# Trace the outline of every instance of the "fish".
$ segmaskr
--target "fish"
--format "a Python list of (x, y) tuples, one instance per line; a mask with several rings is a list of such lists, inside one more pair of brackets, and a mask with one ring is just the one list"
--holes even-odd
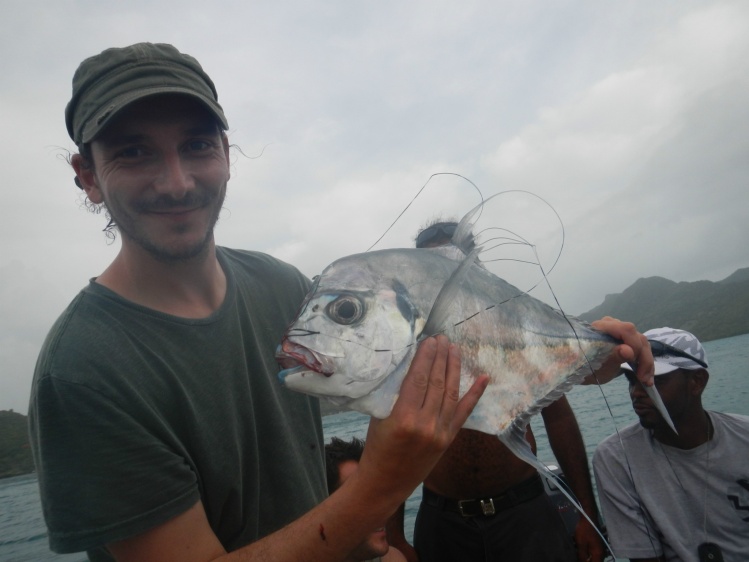
[(460, 396), (464, 394), (479, 375), (486, 373), (490, 380), (483, 395), (463, 427), (496, 435), (522, 459), (530, 452), (524, 433), (531, 417), (600, 367), (620, 342), (577, 319), (569, 317), (490, 272), (479, 259), (484, 247), (475, 244), (472, 218), (482, 209), (486, 201), (463, 216), (449, 244), (435, 248), (399, 248), (373, 251), (347, 256), (334, 261), (317, 276), (295, 319), (285, 333), (275, 355), (282, 369), (278, 377), (287, 388), (322, 398), (339, 407), (351, 409), (378, 418), (385, 418), (391, 411), (420, 340), (432, 335), (444, 334), (461, 349)]
[[(287, 388), (325, 399), (339, 407), (355, 410), (377, 418), (387, 417), (398, 397), (400, 386), (421, 339), (443, 333), (461, 349), (460, 396), (470, 388), (477, 376), (486, 373), (491, 381), (463, 427), (497, 435), (516, 455), (534, 464), (524, 433), (531, 417), (599, 368), (620, 341), (522, 291), (488, 270), (479, 258), (484, 248), (474, 243), (473, 217), (483, 209), (487, 199), (463, 216), (449, 244), (435, 248), (400, 248), (372, 251), (343, 257), (330, 264), (317, 276), (296, 317), (284, 334), (275, 356), (282, 368), (278, 378)], [(646, 387), (663, 406), (653, 388)], [(661, 413), (670, 421), (664, 406)]]
[(498, 435), (504, 442), (517, 433), (524, 442), (525, 428), (532, 415), (561, 396), (607, 360), (618, 341), (583, 322), (567, 316), (491, 273), (476, 261), (476, 250), (467, 256), (455, 245), (426, 249), (407, 248), (380, 250), (344, 257), (333, 262), (318, 276), (295, 321), (287, 328), (276, 356), (283, 368), (278, 377), (290, 389), (327, 399), (334, 404), (379, 418), (387, 417), (397, 399), (401, 384), (421, 339), (441, 332), (461, 348), (460, 395), (464, 394), (480, 374), (486, 373), (491, 381), (463, 427)]
[[(275, 355), (281, 367), (278, 377), (287, 388), (322, 398), (338, 406), (379, 418), (389, 415), (399, 395), (399, 390), (421, 339), (443, 333), (461, 350), (460, 396), (464, 395), (479, 375), (487, 374), (490, 382), (463, 427), (496, 435), (516, 456), (557, 481), (556, 476), (536, 458), (525, 437), (530, 418), (598, 369), (610, 356), (621, 341), (533, 297), (488, 270), (479, 258), (484, 247), (474, 244), (471, 219), (481, 206), (470, 211), (460, 222), (449, 245), (432, 248), (399, 248), (373, 251), (342, 257), (328, 266), (316, 278), (295, 319), (287, 329)], [(559, 488), (597, 529), (561, 482)], [(671, 420), (661, 400), (656, 400), (665, 419)], [(660, 399), (654, 388), (646, 387), (650, 395)]]

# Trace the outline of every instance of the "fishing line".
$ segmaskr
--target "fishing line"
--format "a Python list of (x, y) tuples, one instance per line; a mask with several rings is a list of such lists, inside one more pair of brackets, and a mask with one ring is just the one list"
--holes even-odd
[[(489, 247), (486, 251), (508, 244), (526, 245), (533, 251), (536, 261), (508, 260), (534, 265), (538, 267), (542, 277), (539, 281), (523, 294), (528, 294), (543, 282), (547, 287), (562, 316), (571, 328), (586, 363), (594, 379), (598, 385), (618, 437), (621, 443), (621, 436), (608, 400), (589, 359), (585, 353), (579, 335), (563, 309), (548, 279), (548, 275), (556, 266), (562, 254), (565, 242), (565, 233), (564, 224), (559, 214), (550, 203), (538, 195), (522, 190), (510, 190), (505, 192), (501, 192), (481, 202), (482, 209), (484, 204), (497, 195), (515, 192), (524, 193), (538, 198), (550, 208), (557, 218), (561, 228), (561, 242), (559, 251), (548, 273), (543, 266), (536, 246), (517, 233), (497, 227), (493, 227), (483, 230), (478, 234), (484, 234), (490, 230), (497, 229), (507, 232), (516, 238), (502, 237), (489, 238), (482, 246), (493, 240), (508, 240)], [(612, 552), (611, 547), (606, 538), (598, 527), (585, 512), (580, 504), (573, 498), (574, 494), (570, 488), (548, 469), (546, 471), (557, 483), (562, 491), (578, 510), (580, 514), (588, 520), (602, 539), (608, 550)], [(625, 457), (631, 477), (631, 469), (625, 450)], [(500, 258), (486, 261), (509, 261)], [(460, 323), (476, 316), (475, 314)]]
[[(612, 422), (617, 438), (624, 453), (624, 458), (630, 478), (634, 486), (634, 479), (632, 471), (623, 441), (609, 402), (604, 392), (603, 388), (591, 363), (584, 350), (578, 334), (573, 324), (562, 308), (547, 278), (539, 259), (538, 265), (546, 282), (547, 286), (553, 297), (563, 317), (572, 330), (581, 352), (596, 383), (603, 399)], [(638, 506), (643, 525), (645, 529), (654, 554), (657, 552), (651, 535), (645, 520), (644, 507), (640, 501)], [(613, 556), (613, 550), (608, 542), (599, 531), (609, 551)], [(595, 524), (594, 526), (598, 533), (598, 528)]]
[(431, 175), (408, 204), (385, 231), (365, 252), (369, 252), (373, 248), (380, 242), (395, 225), (425, 189), (432, 179), (438, 176), (446, 175), (453, 176), (460, 178), (471, 184), (475, 188), (478, 193), (482, 203), (484, 202), (483, 194), (476, 184), (474, 182), (458, 173), (450, 172), (439, 172)]

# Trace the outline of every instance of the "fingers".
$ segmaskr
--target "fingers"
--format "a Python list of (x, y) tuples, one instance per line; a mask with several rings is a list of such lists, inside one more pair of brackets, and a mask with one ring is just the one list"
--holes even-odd
[[(422, 407), (429, 387), (435, 362), (444, 364), (447, 355), (446, 338), (442, 337), (442, 347), (438, 338), (432, 337), (427, 338), (419, 345), (406, 375), (401, 386), (399, 397), (393, 409), (406, 409), (413, 410)], [(443, 355), (439, 359), (438, 355)]]
[[(445, 405), (445, 399), (449, 380), (451, 387), (455, 387), (459, 381), (460, 371), (460, 360), (458, 355), (457, 362), (457, 380), (455, 380), (455, 375), (454, 371), (456, 360), (456, 348), (450, 344), (446, 336), (440, 335), (435, 338), (436, 350), (434, 357), (429, 370), (429, 375), (428, 382), (425, 388), (425, 394), (423, 402), (423, 407), (430, 411), (439, 412), (443, 409), (443, 405), (449, 407), (449, 403)], [(451, 376), (448, 378), (448, 365), (450, 365)]]
[(605, 317), (592, 323), (595, 328), (610, 335), (615, 338), (621, 340), (622, 344), (616, 347), (614, 351), (614, 360), (607, 362), (606, 369), (613, 369), (616, 362), (637, 364), (637, 378), (643, 384), (650, 387), (653, 383), (654, 363), (652, 352), (646, 337), (638, 332), (634, 324), (609, 317)]
[(489, 380), (485, 375), (478, 378), (463, 398), (459, 396), (460, 388), (461, 366), (460, 350), (458, 346), (450, 343), (447, 337), (440, 335), (435, 337), (428, 338), (422, 342), (417, 351), (408, 373), (401, 387), (401, 395), (396, 406), (412, 408), (420, 408), (429, 415), (439, 414), (443, 427), (461, 427), (481, 396)]
[[(390, 415), (383, 420), (371, 419), (366, 446), (359, 468), (361, 478), (372, 478), (376, 483), (388, 482), (390, 486), (407, 491), (406, 497), (416, 485), (424, 480), (452, 441), (478, 401), (489, 379), (485, 376), (479, 377), (463, 398), (459, 398), (461, 365), (459, 347), (450, 344), (445, 336), (425, 339), (419, 347), (401, 385), (399, 396)], [(410, 459), (408, 463), (403, 462), (404, 457)]]

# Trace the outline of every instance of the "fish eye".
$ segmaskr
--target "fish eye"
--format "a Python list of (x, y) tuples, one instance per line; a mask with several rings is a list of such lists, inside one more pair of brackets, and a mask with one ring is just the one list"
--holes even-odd
[(351, 295), (343, 295), (336, 299), (327, 306), (327, 313), (330, 318), (338, 324), (349, 325), (359, 321), (363, 315), (364, 309), (362, 302), (357, 298)]

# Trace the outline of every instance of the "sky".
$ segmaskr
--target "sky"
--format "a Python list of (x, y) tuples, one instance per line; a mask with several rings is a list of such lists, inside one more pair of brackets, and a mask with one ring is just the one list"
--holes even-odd
[(749, 263), (749, 3), (744, 1), (699, 1), (435, 0), (356, 2), (349, 0), (212, 2), (151, 0), (122, 3), (63, 0), (53, 3), (5, 0), (0, 26), (0, 121), (6, 129), (0, 147), (4, 183), (0, 219), (0, 408), (26, 413), (35, 360), (49, 327), (82, 287), (106, 268), (120, 246), (104, 237), (105, 218), (88, 211), (65, 157), (76, 148), (66, 134), (63, 115), (75, 69), (82, 60), (105, 49), (143, 41), (171, 43), (199, 60), (215, 83), (231, 129), (232, 167), (227, 199), (215, 232), (218, 245), (266, 252), (291, 263), (311, 277), (339, 257), (365, 251), (387, 231), (377, 248), (411, 246), (417, 230), (436, 218), (460, 218), (484, 198), (503, 192), (486, 204), (481, 228), (503, 229), (529, 242), (524, 258), (503, 245), (491, 267), (496, 274), (526, 290), (544, 280), (539, 267), (510, 260), (540, 261), (547, 280), (531, 293), (575, 315), (586, 311), (643, 277), (660, 276), (676, 281), (721, 280)]

